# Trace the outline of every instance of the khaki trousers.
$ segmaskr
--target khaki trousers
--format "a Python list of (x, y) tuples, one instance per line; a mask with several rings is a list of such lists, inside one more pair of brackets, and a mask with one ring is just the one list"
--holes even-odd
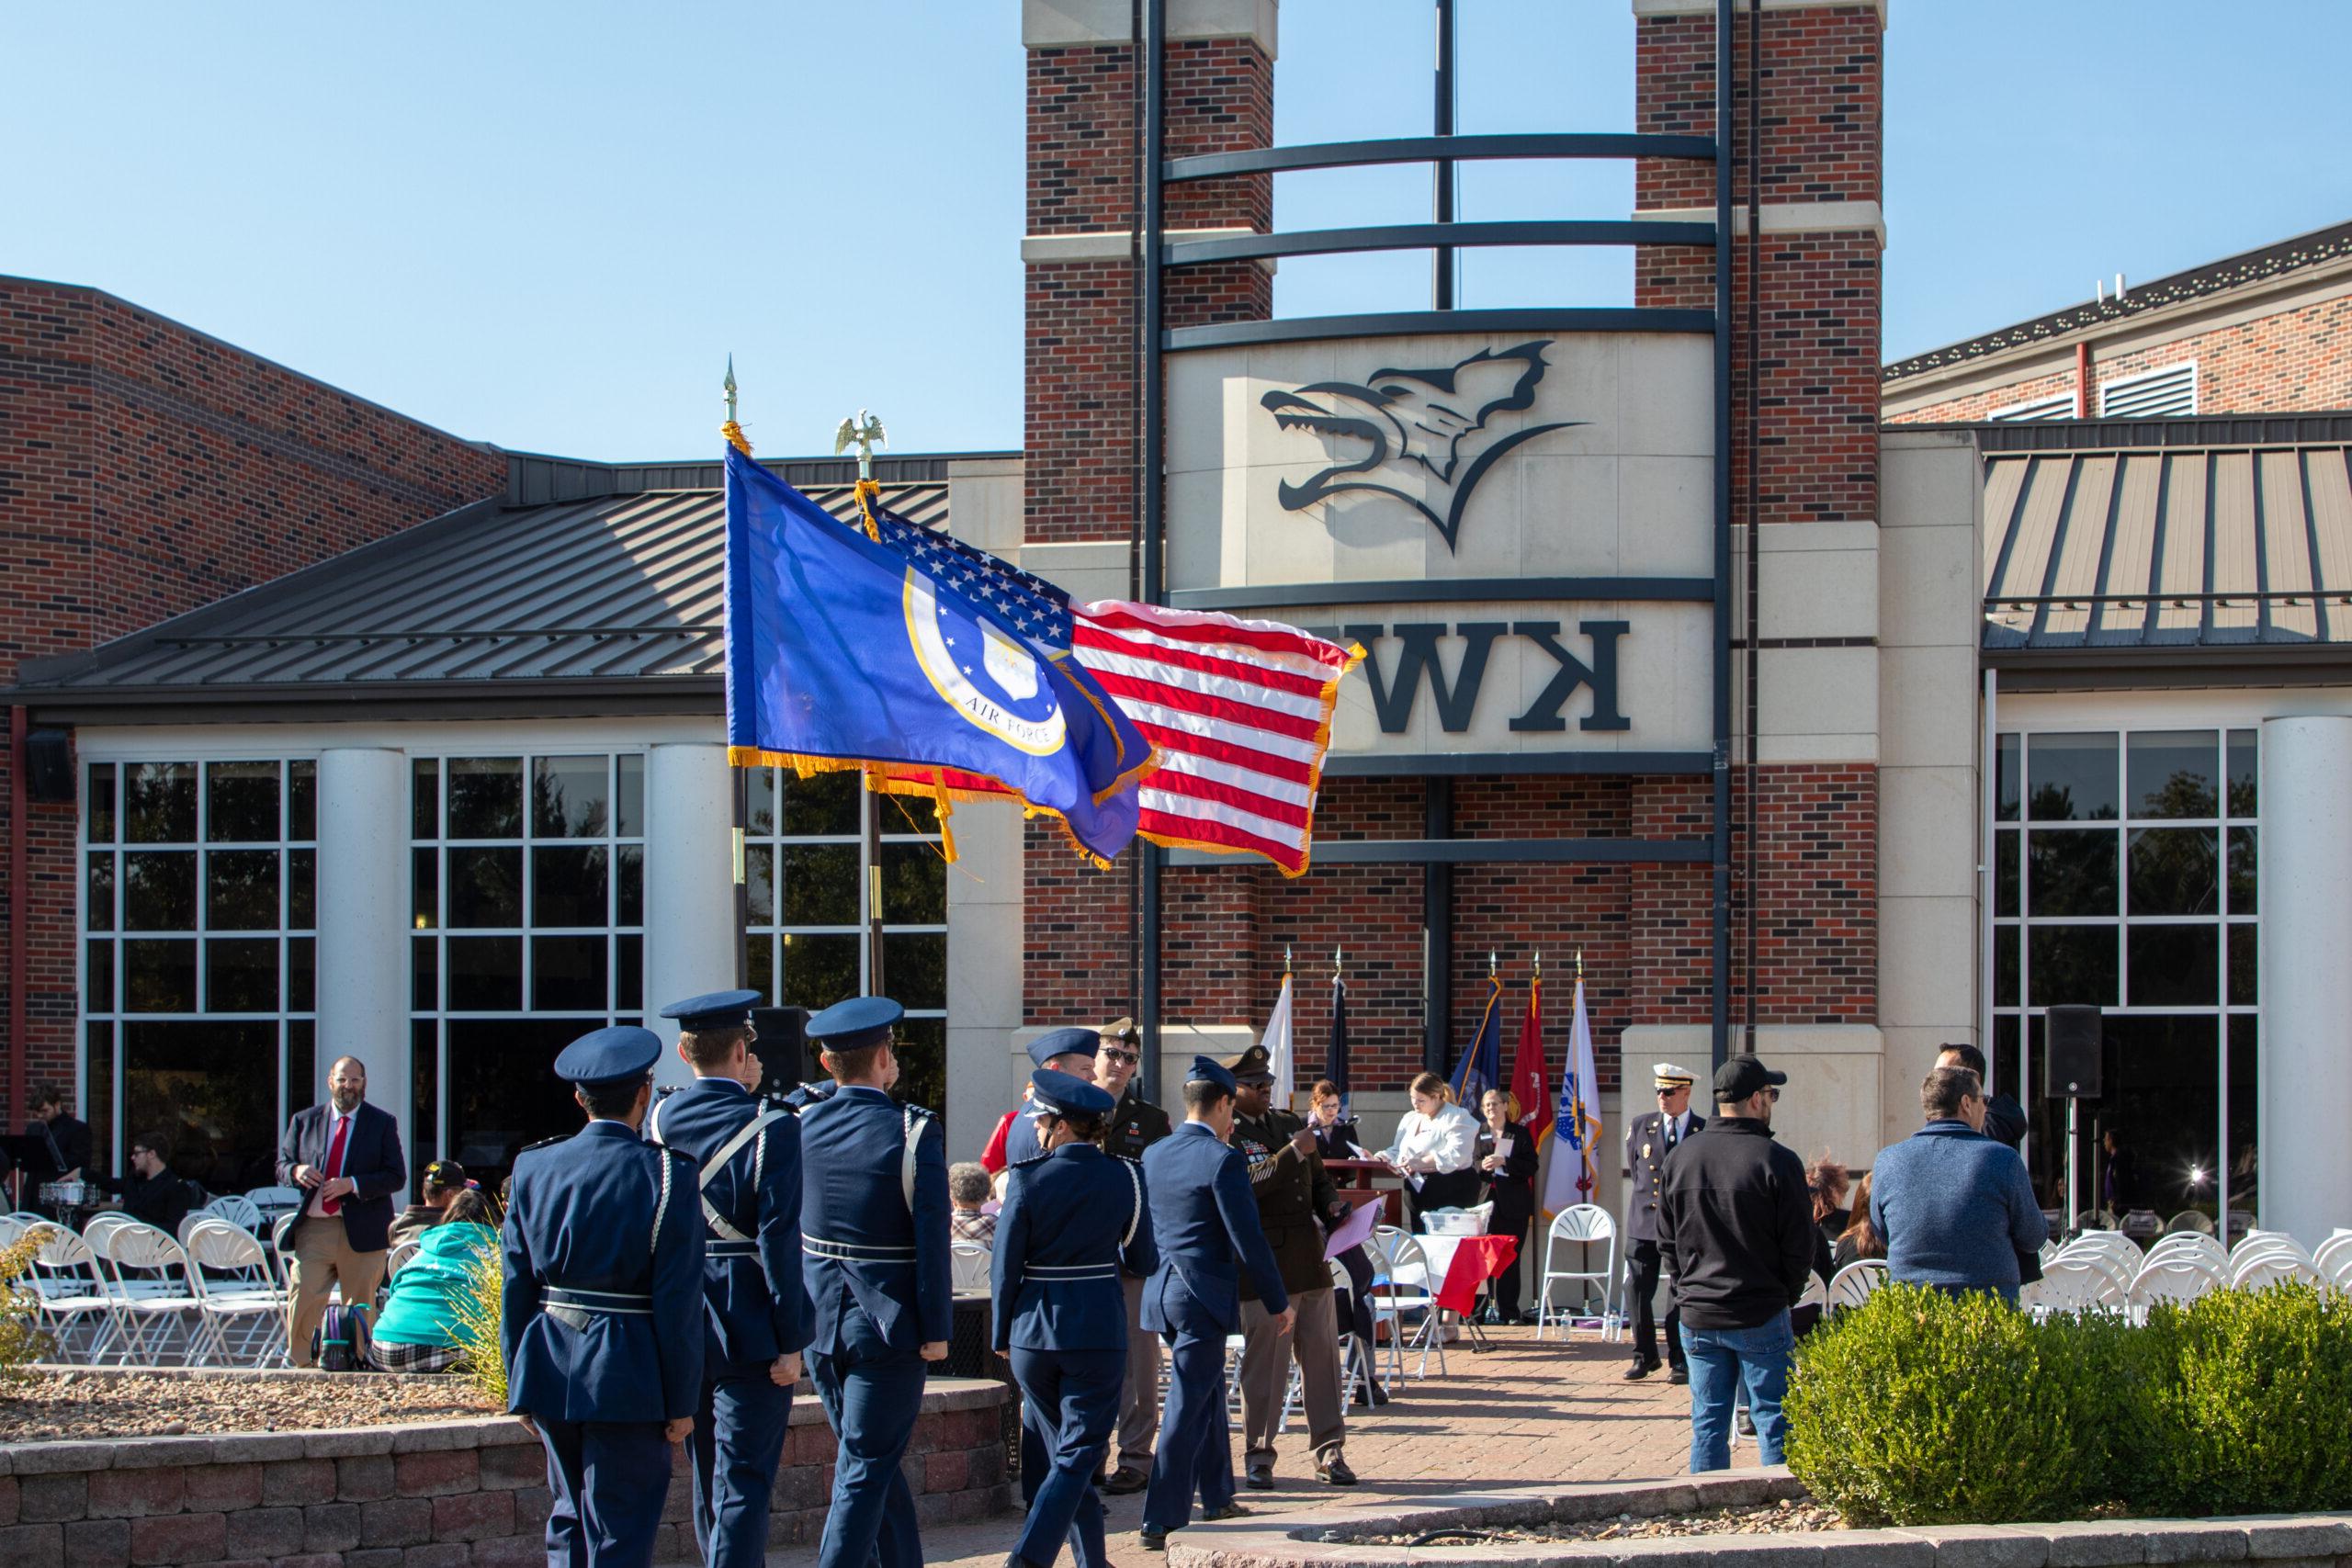
[(1303, 1400), (1313, 1451), (1319, 1461), (1342, 1447), (1345, 1432), (1334, 1292), (1329, 1286), (1291, 1296), (1297, 1316), (1293, 1333), (1276, 1333), (1272, 1317), (1257, 1300), (1241, 1303), (1241, 1326), (1245, 1342), (1240, 1369), (1247, 1462), (1272, 1464), (1286, 1388), (1288, 1369), (1294, 1354), (1301, 1370)]
[(1158, 1380), (1163, 1354), (1159, 1336), (1141, 1329), (1140, 1319), (1145, 1280), (1122, 1275), (1129, 1334), (1117, 1427), (1119, 1465), (1148, 1473), (1159, 1422)]
[(289, 1352), (293, 1366), (313, 1366), (316, 1358), (311, 1340), (322, 1320), (331, 1291), (339, 1284), (345, 1305), (365, 1305), (372, 1314), (378, 1291), (383, 1280), (388, 1255), (384, 1249), (361, 1254), (351, 1247), (341, 1217), (305, 1218), (298, 1222), (293, 1233), (293, 1277), (290, 1293)]

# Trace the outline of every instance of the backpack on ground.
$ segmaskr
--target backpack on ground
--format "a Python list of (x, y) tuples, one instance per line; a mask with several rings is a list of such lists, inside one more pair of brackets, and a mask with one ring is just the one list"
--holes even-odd
[(318, 1365), (326, 1371), (344, 1372), (364, 1370), (368, 1366), (367, 1308), (335, 1302), (327, 1307), (320, 1327)]

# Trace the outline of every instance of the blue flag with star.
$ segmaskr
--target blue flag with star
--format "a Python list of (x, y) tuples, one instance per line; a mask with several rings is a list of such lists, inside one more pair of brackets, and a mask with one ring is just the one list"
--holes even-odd
[(895, 544), (878, 543), (842, 522), (741, 452), (726, 453), (727, 554), (725, 604), (728, 732), (731, 761), (814, 767), (863, 765), (903, 792), (955, 794), (959, 774), (1060, 818), (1081, 850), (1105, 863), (1132, 841), (1140, 810), (1136, 784), (1154, 764), (1151, 744), (1128, 718), (1081, 686), (1081, 675), (1049, 656), (1013, 618)]

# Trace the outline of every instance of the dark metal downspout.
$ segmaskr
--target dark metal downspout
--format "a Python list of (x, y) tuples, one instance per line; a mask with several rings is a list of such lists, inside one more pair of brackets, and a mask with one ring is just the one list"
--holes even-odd
[(1744, 987), (1747, 1049), (1758, 1052), (1759, 806), (1760, 789), (1758, 668), (1760, 642), (1760, 301), (1763, 259), (1760, 250), (1760, 63), (1762, 0), (1748, 0), (1748, 98), (1747, 250), (1749, 268), (1747, 326), (1749, 358), (1745, 413), (1747, 437), (1746, 500), (1747, 503), (1745, 748), (1747, 764), (1745, 908), (1746, 949)]
[(11, 706), (9, 723), (9, 908), (10, 928), (8, 971), (9, 991), (8, 1025), (10, 1124), (21, 1124), (28, 1115), (28, 908), (29, 794), (26, 776), (28, 709), (21, 704)]
[(1733, 54), (1731, 28), (1734, 0), (1718, 0), (1716, 10), (1715, 109), (1716, 172), (1714, 346), (1715, 531), (1713, 840), (1711, 1047), (1713, 1064), (1719, 1067), (1728, 1056), (1730, 948), (1731, 709), (1730, 682), (1732, 412), (1730, 327), (1732, 205)]
[[(1432, 134), (1450, 138), (1456, 130), (1456, 80), (1458, 34), (1454, 0), (1435, 0), (1436, 28)], [(1432, 249), (1432, 309), (1452, 310), (1456, 305), (1457, 254), (1453, 246), (1442, 245)], [(1450, 159), (1433, 160), (1433, 219), (1440, 225), (1453, 222), (1456, 214), (1456, 164)]]
[[(1165, 132), (1165, 0), (1143, 0), (1139, 58), (1144, 96), (1142, 166), (1139, 172), (1143, 211), (1138, 238), (1141, 251), (1141, 541), (1137, 572), (1141, 601), (1158, 604), (1163, 596), (1162, 551), (1164, 526), (1164, 403), (1162, 335), (1164, 195), (1162, 175)], [(1165, 852), (1156, 844), (1141, 843), (1138, 883), (1140, 971), (1137, 1021), (1140, 1036), (1142, 1094), (1157, 1100), (1160, 1091), (1162, 943), (1161, 877)]]
[[(1424, 908), (1423, 1070), (1444, 1076), (1448, 1072), (1453, 1033), (1451, 979), (1453, 948), (1451, 912), (1454, 868), (1446, 863), (1423, 866)], [(1456, 133), (1458, 21), (1454, 0), (1436, 0), (1432, 134), (1447, 138)], [(1453, 778), (1434, 775), (1425, 778), (1424, 837), (1434, 841), (1453, 837)], [(1439, 246), (1433, 251), (1432, 309), (1452, 311), (1457, 305), (1457, 252), (1451, 246)], [(1433, 160), (1433, 220), (1450, 224), (1456, 216), (1457, 166), (1451, 159)]]

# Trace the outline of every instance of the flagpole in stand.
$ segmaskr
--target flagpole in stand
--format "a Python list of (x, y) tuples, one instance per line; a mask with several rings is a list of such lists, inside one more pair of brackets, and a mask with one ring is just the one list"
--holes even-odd
[[(746, 861), (746, 841), (748, 824), (748, 769), (731, 767), (731, 850), (734, 914), (734, 970), (737, 988), (746, 988), (748, 975), (747, 942), (743, 935), (748, 924), (748, 899)], [(730, 351), (722, 385), (726, 422), (730, 427), (738, 424), (738, 391)], [(764, 1000), (773, 1000), (769, 993), (772, 973), (758, 987)]]

